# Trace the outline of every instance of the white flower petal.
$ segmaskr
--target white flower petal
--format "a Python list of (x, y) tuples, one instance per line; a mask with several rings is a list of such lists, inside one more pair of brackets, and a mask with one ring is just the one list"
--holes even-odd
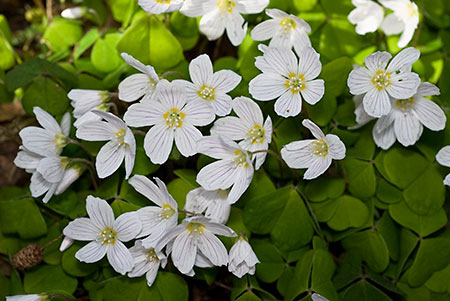
[(151, 77), (156, 81), (158, 80), (158, 77), (153, 67), (149, 65), (145, 65), (130, 55), (126, 53), (121, 53), (122, 58), (126, 61), (127, 64), (139, 71), (146, 74)]
[(317, 140), (303, 140), (299, 141), (292, 142), (286, 145), (282, 148), (281, 153), (282, 158), (290, 168), (294, 168), (298, 169), (303, 168), (308, 168), (311, 164), (313, 160), (313, 153), (311, 150), (310, 144), (315, 142)]
[(389, 113), (391, 109), (391, 104), (388, 93), (387, 94), (386, 89), (379, 90), (373, 86), (366, 94), (363, 99), (363, 103), (364, 109), (367, 113), (369, 115), (373, 117), (380, 117)]
[(381, 28), (386, 35), (396, 35), (402, 32), (404, 29), (405, 24), (394, 14), (389, 14), (391, 15), (386, 16), (383, 21), (381, 25)]
[(69, 112), (66, 112), (63, 116), (61, 120), (61, 126), (60, 126), (62, 133), (66, 136), (68, 136), (70, 134), (71, 124), (71, 117)]
[(208, 165), (202, 168), (197, 175), (196, 181), (203, 187), (207, 190), (226, 189), (230, 187), (235, 181), (235, 177), (237, 173), (237, 169), (233, 161), (229, 160), (219, 160)]
[(416, 96), (417, 95), (420, 96), (429, 96), (440, 95), (440, 89), (435, 85), (428, 82), (423, 82), (419, 85)]
[(444, 185), (450, 186), (450, 174), (446, 174), (448, 175), (445, 177), (444, 182), (443, 180)]
[[(137, 191), (151, 201), (161, 207), (165, 202), (165, 196), (158, 186), (154, 184), (151, 180), (144, 176), (140, 175), (135, 175), (127, 181)], [(152, 207), (143, 207), (151, 209)]]
[(236, 168), (236, 172), (234, 178), (234, 182), (233, 187), (232, 187), (228, 196), (227, 201), (230, 205), (236, 203), (243, 194), (246, 191), (250, 184), (252, 180), (254, 171), (253, 167), (250, 163), (247, 167), (240, 166), (239, 168)]
[(446, 146), (442, 148), (441, 148), (437, 154), (436, 155), (436, 159), (439, 164), (448, 167), (450, 167), (450, 146)]
[(96, 168), (99, 178), (105, 178), (109, 176), (115, 172), (119, 168), (123, 161), (125, 155), (125, 151), (116, 141), (110, 141), (104, 145), (100, 150), (97, 156), (95, 164)]
[(29, 150), (35, 153), (43, 156), (47, 156), (61, 153), (59, 152), (61, 151), (57, 148), (55, 142), (54, 144), (55, 135), (46, 130), (45, 129), (33, 126), (28, 126), (20, 131), (19, 134), (22, 140), (23, 145)]
[(243, 120), (248, 122), (250, 124), (254, 124), (263, 125), (263, 116), (261, 110), (256, 102), (249, 98), (245, 97), (238, 97), (233, 100), (232, 105), (233, 109), (237, 116)]
[(219, 70), (213, 74), (211, 79), (209, 83), (218, 93), (227, 93), (231, 91), (237, 87), (242, 79), (242, 77), (236, 73), (230, 70)]
[(417, 28), (417, 24), (410, 24), (406, 23), (405, 26), (404, 30), (401, 35), (397, 45), (400, 48), (406, 47), (412, 39), (414, 35), (415, 29)]
[(89, 195), (86, 200), (86, 208), (88, 215), (95, 226), (96, 226), (100, 229), (108, 228), (112, 228), (114, 224), (114, 215), (111, 207), (105, 200)]
[(225, 116), (230, 114), (232, 106), (232, 99), (229, 95), (225, 94), (217, 94), (216, 93), (215, 98), (212, 102), (211, 100), (211, 105), (215, 114), (218, 116)]
[(217, 137), (210, 136), (204, 137), (198, 141), (197, 146), (197, 152), (204, 154), (208, 156), (216, 159), (233, 158), (234, 154), (234, 149), (230, 147), (229, 143), (227, 143), (222, 139)]
[(260, 100), (266, 101), (274, 99), (285, 93), (288, 89), (285, 84), (288, 80), (277, 74), (269, 73), (271, 74), (262, 73), (264, 74), (260, 74), (251, 80), (249, 84), (249, 91), (253, 98)]
[(228, 116), (230, 117), (225, 117), (217, 120), (214, 124), (213, 128), (211, 128), (211, 134), (214, 136), (222, 136), (232, 140), (238, 140), (245, 139), (249, 130), (245, 122), (243, 122), (240, 118), (232, 116)]
[(268, 64), (272, 66), (273, 70), (278, 74), (282, 75), (288, 78), (291, 73), (298, 73), (298, 63), (297, 58), (292, 50), (285, 48), (275, 48), (268, 48), (264, 53), (264, 57)]
[(213, 265), (219, 266), (226, 265), (228, 261), (228, 256), (226, 248), (223, 244), (215, 235), (208, 231), (204, 231), (199, 237), (200, 241), (199, 242), (198, 247), (204, 256), (210, 260)]
[(306, 47), (298, 54), (299, 56), (298, 73), (303, 75), (306, 81), (309, 81), (316, 78), (320, 74), (322, 66), (320, 62), (319, 57), (316, 51), (311, 47)]
[(368, 69), (363, 67), (359, 67), (357, 68), (352, 70), (348, 78), (347, 83), (348, 86), (350, 90), (350, 93), (354, 95), (360, 95), (365, 93), (369, 91), (373, 86), (371, 82), (372, 77)]
[(394, 125), (395, 134), (399, 142), (404, 146), (409, 146), (415, 144), (419, 138), (421, 133), (422, 126), (418, 119), (414, 116), (412, 114), (408, 114), (398, 113), (395, 118)]
[(33, 170), (37, 169), (39, 162), (43, 157), (42, 156), (32, 152), (23, 147), (20, 147), (16, 157), (14, 161), (14, 164), (22, 169)]
[(69, 223), (64, 229), (63, 232), (65, 236), (75, 240), (84, 241), (91, 241), (96, 240), (99, 234), (103, 230), (97, 226), (88, 218), (77, 218)]
[(84, 123), (79, 126), (76, 132), (76, 137), (83, 140), (90, 141), (101, 141), (110, 140), (114, 134), (115, 130), (112, 125), (106, 122), (102, 121), (90, 121)]
[(392, 74), (391, 79), (391, 84), (384, 89), (388, 92), (391, 97), (398, 99), (406, 99), (413, 96), (416, 93), (421, 81), (419, 76), (415, 73), (409, 72), (405, 72), (407, 73)]
[(213, 68), (212, 63), (208, 55), (207, 54), (204, 54), (200, 55), (191, 61), (189, 65), (189, 72), (192, 82), (198, 85), (205, 85), (208, 81), (213, 75)]
[(395, 143), (396, 139), (394, 128), (394, 126), (392, 125), (388, 127), (381, 131), (376, 131), (376, 126), (374, 126), (372, 133), (374, 140), (375, 144), (379, 147), (385, 150), (389, 149), (394, 143)]
[(125, 242), (129, 241), (137, 237), (142, 228), (142, 226), (138, 216), (135, 212), (128, 212), (121, 215), (115, 220), (113, 228), (116, 230), (117, 234), (119, 240)]
[(256, 14), (262, 12), (269, 4), (269, 0), (240, 0), (239, 3), (241, 6), (239, 11), (245, 14)]
[(204, 223), (207, 227), (208, 231), (209, 231), (214, 234), (229, 237), (236, 237), (237, 235), (232, 229), (222, 224), (216, 222), (210, 221), (208, 222), (204, 222)]
[(275, 33), (276, 27), (278, 25), (278, 21), (271, 19), (273, 20), (267, 20), (260, 23), (256, 25), (250, 33), (251, 37), (254, 41), (264, 41), (269, 39), (273, 37)]
[(62, 178), (64, 174), (64, 170), (61, 164), (61, 160), (59, 157), (55, 156), (51, 156), (45, 158), (41, 160), (40, 161), (37, 168), (37, 171), (43, 176), (46, 181), (53, 183), (58, 183)]
[(160, 86), (158, 89), (157, 97), (161, 103), (169, 108), (181, 109), (185, 104), (187, 99), (185, 87), (179, 83), (170, 83), (166, 80), (161, 80), (159, 84)]
[(53, 116), (52, 116), (47, 112), (39, 107), (35, 107), (33, 108), (33, 112), (35, 115), (37, 120), (42, 127), (51, 132), (56, 134), (57, 133), (61, 131), (60, 127), (56, 121)]
[(137, 74), (133, 74), (129, 76), (119, 83), (118, 89), (119, 91), (119, 99), (128, 102), (132, 102), (137, 100), (143, 96), (147, 94), (151, 94), (154, 90), (154, 85), (153, 80), (147, 74)]
[(83, 247), (75, 253), (75, 258), (82, 262), (91, 263), (93, 263), (101, 260), (105, 255), (107, 251), (108, 247), (107, 245), (104, 245), (99, 242), (95, 241), (92, 241)]
[(320, 101), (323, 96), (325, 91), (324, 80), (320, 79), (316, 79), (318, 80), (313, 80), (305, 83), (305, 88), (302, 90), (300, 92), (306, 102), (312, 105), (316, 104), (319, 100)]
[(328, 155), (332, 157), (331, 158), (335, 160), (339, 160), (344, 159), (346, 153), (346, 149), (345, 145), (338, 136), (337, 136), (333, 134), (329, 134), (325, 136), (325, 140), (328, 146)]
[(444, 112), (437, 104), (430, 100), (426, 98), (419, 96), (414, 97), (415, 103), (414, 110), (415, 114), (419, 120), (423, 125), (431, 130), (435, 131), (439, 131), (444, 129), (446, 124), (446, 116)]
[(201, 18), (199, 25), (200, 31), (205, 34), (209, 41), (215, 40), (222, 36), (225, 30), (226, 23), (226, 19), (222, 16), (218, 8), (208, 13)]
[(130, 252), (122, 242), (117, 241), (111, 246), (110, 246), (107, 252), (107, 257), (109, 262), (115, 271), (123, 275), (132, 270), (134, 263), (133, 257)]
[(197, 246), (189, 232), (185, 229), (180, 235), (178, 235), (174, 242), (172, 253), (172, 259), (174, 264), (178, 269), (181, 273), (186, 274), (190, 272), (194, 266), (197, 252)]
[(156, 101), (145, 101), (147, 102), (134, 104), (129, 107), (126, 112), (124, 116), (124, 120), (127, 125), (134, 127), (139, 127), (150, 126), (160, 122), (163, 120), (163, 116), (166, 112), (166, 108), (160, 103)]
[(323, 132), (315, 123), (308, 119), (304, 119), (302, 122), (302, 125), (311, 131), (311, 132), (315, 138), (320, 139), (324, 139), (325, 137), (324, 133)]
[(159, 268), (159, 262), (157, 263), (153, 262), (149, 265), (149, 269), (146, 274), (147, 285), (150, 287), (152, 286), (156, 278)]
[(214, 113), (211, 109), (210, 105), (206, 101), (202, 100), (203, 101), (197, 100), (193, 100), (186, 104), (182, 111), (182, 112), (186, 114), (184, 122), (188, 123), (194, 126), (205, 126), (213, 122), (215, 117)]
[(46, 192), (49, 191), (50, 188), (56, 184), (54, 184), (49, 182), (44, 179), (42, 175), (38, 172), (34, 172), (31, 178), (30, 189), (33, 197), (38, 197), (42, 195)]
[(316, 156), (315, 160), (312, 163), (305, 173), (303, 177), (303, 179), (307, 180), (314, 179), (321, 175), (322, 174), (328, 169), (331, 164), (332, 160), (330, 156), (323, 157), (321, 156)]
[(296, 116), (301, 112), (302, 104), (302, 98), (300, 92), (292, 93), (291, 90), (288, 90), (282, 94), (276, 101), (274, 107), (276, 113), (280, 116), (287, 118), (287, 117)]
[(381, 52), (379, 51), (374, 53), (367, 56), (364, 61), (365, 64), (370, 71), (375, 73), (380, 70), (385, 70), (386, 67), (389, 61), (392, 57), (391, 53), (385, 52)]
[(401, 70), (405, 68), (405, 66), (409, 66), (408, 68), (410, 71), (410, 66), (419, 59), (420, 55), (420, 51), (418, 49), (411, 47), (407, 47), (409, 48), (404, 49), (395, 56), (390, 63), (387, 69), (387, 72), (393, 73), (396, 71)]
[(186, 122), (183, 126), (175, 131), (175, 143), (178, 149), (183, 156), (188, 157), (193, 155), (197, 153), (197, 142), (203, 137), (201, 133), (198, 129)]
[(147, 133), (144, 140), (144, 148), (147, 155), (154, 164), (162, 164), (166, 162), (171, 152), (174, 139), (174, 131), (170, 129), (169, 130), (165, 124), (157, 124), (150, 129)]
[(125, 155), (125, 171), (126, 169), (125, 179), (128, 179), (131, 174), (134, 167), (136, 154), (136, 147), (134, 142), (134, 147), (124, 147)]

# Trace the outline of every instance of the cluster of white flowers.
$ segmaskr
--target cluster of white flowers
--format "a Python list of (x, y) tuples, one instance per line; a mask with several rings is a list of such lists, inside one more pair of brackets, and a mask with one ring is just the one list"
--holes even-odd
[[(410, 42), (419, 23), (419, 13), (417, 5), (413, 2), (409, 0), (378, 0), (382, 6), (380, 6), (377, 2), (370, 0), (352, 0), (353, 5), (357, 7), (349, 13), (348, 19), (351, 23), (356, 25), (356, 32), (361, 35), (371, 32), (375, 32), (380, 27), (386, 35), (396, 35), (402, 33), (398, 42), (398, 47), (403, 48)], [(393, 12), (384, 17), (384, 9), (383, 6)]]
[(422, 82), (417, 74), (411, 71), (412, 65), (419, 57), (421, 53), (416, 49), (411, 47), (403, 50), (394, 57), (388, 65), (391, 55), (386, 52), (377, 52), (366, 57), (365, 62), (366, 67), (357, 67), (349, 74), (348, 83), (351, 92), (354, 96), (356, 121), (360, 127), (373, 119), (378, 118), (373, 129), (373, 137), (376, 144), (383, 149), (389, 149), (397, 140), (404, 146), (414, 145), (421, 137), (424, 126), (433, 131), (444, 130), (446, 122), (446, 116), (442, 109), (434, 102), (424, 97), (428, 96), (439, 95), (439, 88), (429, 82)]
[[(86, 141), (107, 141), (100, 149), (95, 159), (95, 168), (98, 178), (106, 178), (115, 173), (124, 162), (125, 178), (132, 187), (154, 204), (116, 217), (107, 201), (91, 196), (87, 197), (86, 208), (89, 218), (77, 218), (64, 229), (65, 238), (60, 250), (68, 248), (74, 240), (90, 241), (74, 255), (78, 260), (89, 263), (100, 261), (105, 255), (116, 272), (131, 277), (146, 276), (148, 286), (153, 285), (159, 269), (165, 267), (169, 257), (181, 273), (194, 276), (194, 267), (228, 266), (228, 270), (238, 277), (255, 273), (255, 266), (259, 261), (244, 235), (240, 236), (229, 252), (216, 236), (237, 237), (236, 233), (226, 225), (232, 204), (238, 201), (250, 185), (255, 171), (263, 167), (272, 139), (272, 118), (264, 116), (257, 102), (247, 97), (232, 98), (229, 94), (240, 84), (242, 77), (230, 70), (214, 71), (209, 55), (202, 54), (189, 63), (190, 80), (167, 80), (159, 76), (153, 67), (140, 62), (124, 52), (121, 57), (138, 72), (127, 77), (119, 83), (117, 98), (129, 104), (122, 120), (108, 110), (116, 104), (109, 102), (113, 92), (73, 89), (68, 95), (72, 102), (77, 138)], [(348, 77), (349, 92), (354, 95), (356, 120), (359, 127), (378, 117), (372, 133), (378, 147), (389, 149), (397, 139), (404, 146), (414, 145), (422, 134), (423, 126), (435, 131), (445, 128), (446, 116), (438, 105), (424, 97), (440, 94), (437, 87), (421, 80), (412, 70), (412, 65), (420, 56), (418, 49), (406, 48), (393, 58), (388, 52), (376, 52), (365, 58), (365, 67), (355, 67)], [(255, 58), (255, 66), (262, 72), (249, 82), (249, 92), (254, 99), (262, 101), (275, 100), (274, 112), (283, 118), (298, 116), (301, 112), (303, 99), (312, 106), (320, 101), (325, 92), (324, 80), (318, 79), (322, 68), (319, 55), (312, 47), (308, 35), (312, 28), (305, 21), (276, 9), (267, 9), (266, 14), (272, 18), (257, 25), (250, 33), (255, 41), (270, 40), (269, 45), (259, 45), (262, 55)], [(28, 127), (19, 132), (23, 143), (15, 161), (16, 165), (33, 174), (30, 187), (33, 197), (44, 195), (43, 201), (48, 202), (52, 195), (61, 193), (85, 170), (77, 162), (90, 162), (85, 159), (68, 158), (61, 155), (65, 146), (71, 142), (83, 147), (81, 143), (69, 138), (71, 125), (69, 112), (62, 117), (61, 125), (48, 113), (39, 108), (33, 110), (42, 128)], [(233, 45), (240, 44), (248, 29), (241, 14), (260, 13), (268, 4), (269, 0), (140, 0), (139, 4), (146, 11), (156, 14), (180, 10), (183, 14), (193, 17), (201, 16), (200, 29), (211, 39), (217, 39), (225, 30)], [(132, 175), (136, 156), (135, 134), (145, 134), (143, 147), (152, 164), (163, 164), (168, 160), (174, 144), (183, 157), (201, 154), (217, 159), (197, 172), (196, 180), (202, 186), (187, 193), (185, 208), (181, 211), (162, 180), (154, 178), (155, 183), (143, 175)], [(306, 169), (303, 179), (314, 179), (325, 173), (334, 160), (344, 160), (347, 148), (337, 135), (325, 134), (312, 120), (304, 119), (301, 124), (311, 132), (313, 139), (294, 141), (282, 147), (280, 156), (290, 168)], [(357, 32), (361, 34), (376, 30), (381, 24), (384, 13), (380, 5), (368, 0), (353, 0), (357, 8), (348, 16), (351, 22), (357, 24)], [(382, 28), (400, 20), (402, 24), (402, 44), (412, 36), (413, 22), (406, 18), (418, 18), (417, 7), (408, 0), (379, 0), (382, 4), (395, 12), (384, 20)], [(436, 156), (437, 162), (450, 167), (450, 147), (445, 147)], [(211, 125), (210, 135), (204, 136), (200, 128)], [(327, 300), (315, 293), (312, 300)], [(179, 212), (188, 216), (179, 223)], [(125, 243), (133, 240), (134, 244), (129, 250)], [(132, 128), (148, 128), (146, 133)], [(450, 186), (450, 175), (443, 182)], [(403, 4), (410, 9), (405, 15)], [(228, 116), (232, 111), (237, 116)]]

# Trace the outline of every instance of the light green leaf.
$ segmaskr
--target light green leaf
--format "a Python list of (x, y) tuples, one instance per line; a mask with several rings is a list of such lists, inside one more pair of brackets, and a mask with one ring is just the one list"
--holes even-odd
[(84, 243), (75, 242), (72, 246), (63, 253), (62, 258), (61, 265), (64, 271), (68, 274), (75, 277), (84, 277), (91, 274), (99, 268), (99, 264), (93, 263), (85, 263), (81, 262), (75, 258), (75, 253), (85, 245)]
[(123, 62), (122, 59), (117, 51), (116, 47), (121, 35), (117, 33), (109, 33), (104, 38), (98, 39), (96, 41), (91, 52), (91, 60), (95, 68), (102, 72), (107, 73), (117, 69), (119, 65)]
[(93, 28), (88, 32), (81, 38), (77, 44), (74, 54), (74, 59), (76, 60), (88, 49), (96, 42), (96, 40), (100, 38), (100, 36), (99, 32), (97, 28)]
[(374, 195), (376, 190), (376, 178), (374, 169), (373, 165), (369, 162), (362, 161), (357, 159), (348, 158), (343, 161), (349, 183), (349, 190), (354, 196), (362, 198), (368, 198)]
[(64, 292), (69, 295), (75, 292), (77, 285), (77, 279), (70, 276), (65, 273), (61, 266), (57, 265), (41, 265), (26, 273), (25, 272), (24, 281), (24, 288), (26, 293), (29, 294), (46, 292), (49, 293), (53, 291), (60, 291)]
[(337, 231), (341, 231), (351, 227), (357, 228), (363, 226), (367, 221), (369, 217), (369, 210), (363, 202), (356, 198), (349, 196), (345, 195), (333, 201), (337, 203), (336, 209), (332, 217), (327, 222), (328, 226), (333, 229)]
[(344, 192), (345, 188), (345, 183), (344, 179), (340, 178), (336, 178), (318, 177), (320, 178), (309, 181), (306, 186), (304, 191), (307, 198), (312, 202), (321, 202), (331, 198), (337, 198), (341, 196)]
[[(145, 15), (130, 26), (124, 33), (118, 43), (117, 48), (119, 52), (126, 52), (145, 64), (149, 64), (156, 68), (159, 72), (167, 69), (176, 65), (184, 58), (181, 45), (175, 37), (164, 26), (155, 16), (149, 16)], [(139, 45), (139, 47), (135, 47), (135, 45)]]
[(43, 38), (49, 45), (54, 52), (58, 52), (68, 48), (68, 47), (72, 46), (82, 37), (83, 33), (80, 21), (73, 20), (57, 17), (52, 22), (46, 29), (44, 33)]
[(256, 255), (260, 261), (260, 263), (256, 265), (256, 275), (261, 281), (269, 283), (276, 281), (281, 275), (284, 269), (285, 264), (278, 250), (273, 244), (266, 240), (252, 240), (251, 243), (253, 249)]

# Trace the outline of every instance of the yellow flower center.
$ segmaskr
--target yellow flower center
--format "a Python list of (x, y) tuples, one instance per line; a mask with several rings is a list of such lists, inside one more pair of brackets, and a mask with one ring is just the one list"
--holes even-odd
[(285, 84), (286, 88), (290, 89), (290, 90), (293, 94), (298, 93), (300, 92), (298, 91), (304, 90), (306, 87), (304, 76), (300, 74), (291, 73), (289, 76), (289, 78), (286, 82)]
[(128, 144), (124, 142), (126, 131), (126, 129), (121, 129), (115, 133), (115, 137), (117, 142), (120, 146), (128, 146)]
[(213, 101), (215, 98), (215, 92), (214, 88), (207, 86), (202, 86), (198, 92), (198, 96), (203, 99), (207, 101)]
[(408, 99), (396, 100), (395, 104), (400, 110), (404, 111), (408, 111), (414, 103), (414, 98), (412, 97)]
[(407, 7), (408, 13), (410, 17), (413, 17), (417, 15), (418, 13), (414, 6), (412, 4), (408, 4)]
[(283, 28), (285, 31), (289, 31), (296, 28), (296, 23), (293, 19), (286, 17), (281, 20), (280, 24)]
[(54, 144), (55, 144), (58, 151), (61, 151), (67, 144), (67, 137), (61, 132), (57, 132), (54, 139)]
[(168, 204), (164, 204), (162, 205), (163, 209), (161, 213), (161, 217), (165, 219), (168, 219), (175, 214), (176, 211), (175, 211), (173, 207)]
[(313, 142), (313, 153), (319, 156), (326, 157), (328, 154), (328, 146), (326, 142), (322, 139)]
[(263, 142), (265, 138), (265, 132), (264, 128), (259, 125), (256, 125), (248, 132), (251, 139), (252, 139), (251, 143), (253, 144), (258, 143), (263, 143)]
[(221, 12), (224, 13), (231, 13), (236, 5), (234, 1), (230, 0), (221, 0), (217, 2), (217, 6), (219, 7)]
[(190, 222), (186, 227), (186, 228), (190, 233), (191, 234), (196, 234), (203, 233), (204, 231), (204, 227), (206, 227), (202, 224), (197, 222)]
[(247, 158), (247, 157), (245, 153), (239, 150), (237, 150), (233, 153), (235, 154), (235, 159), (234, 159), (237, 165), (242, 166), (244, 166), (244, 168), (247, 168), (249, 164), (248, 165)]
[(167, 124), (168, 128), (181, 128), (183, 123), (184, 117), (185, 119), (185, 114), (179, 110), (175, 108), (173, 108), (169, 110), (171, 111), (166, 112), (163, 116), (166, 121), (166, 126)]
[(117, 232), (111, 228), (107, 227), (102, 231), (100, 232), (99, 239), (98, 239), (103, 245), (106, 244), (113, 244), (116, 242), (117, 238)]
[(375, 75), (372, 79), (371, 81), (374, 86), (380, 91), (387, 87), (391, 84), (390, 80), (391, 76), (391, 73), (380, 70), (378, 71), (377, 71)]
[(159, 261), (159, 259), (156, 253), (154, 248), (152, 248), (148, 250), (147, 253), (146, 260), (152, 262)]

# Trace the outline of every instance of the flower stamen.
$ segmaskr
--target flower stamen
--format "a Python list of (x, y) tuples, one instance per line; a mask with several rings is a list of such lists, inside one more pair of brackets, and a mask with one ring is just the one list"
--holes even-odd
[(265, 130), (260, 125), (256, 125), (248, 132), (251, 139), (252, 139), (251, 142), (252, 144), (259, 143), (263, 143), (265, 138)]
[(199, 97), (207, 101), (213, 101), (215, 98), (215, 89), (211, 87), (207, 86), (202, 86), (198, 92), (197, 92)]
[(375, 75), (372, 79), (371, 81), (374, 86), (380, 91), (387, 87), (391, 84), (390, 80), (391, 76), (391, 73), (380, 70), (378, 71), (377, 71)]
[(113, 244), (116, 242), (117, 238), (117, 232), (111, 228), (108, 227), (101, 231), (99, 235), (98, 240), (100, 242), (104, 245), (105, 244)]
[(166, 121), (166, 126), (167, 124), (168, 128), (181, 128), (183, 123), (184, 117), (185, 119), (185, 114), (179, 110), (175, 108), (172, 108), (170, 111), (166, 112), (163, 116)]
[(305, 79), (303, 75), (301, 74), (290, 73), (289, 78), (286, 82), (285, 85), (293, 94), (298, 93), (306, 88)]
[(161, 215), (162, 218), (167, 219), (168, 219), (175, 214), (176, 211), (175, 211), (173, 207), (168, 204), (163, 204), (162, 206), (163, 208), (160, 215)]
[(197, 222), (190, 222), (186, 227), (186, 228), (190, 233), (191, 234), (196, 234), (203, 233), (205, 225), (202, 224)]
[(326, 157), (328, 154), (328, 146), (326, 142), (322, 139), (313, 142), (313, 152), (314, 154), (319, 156)]
[(285, 31), (289, 31), (295, 29), (296, 27), (296, 23), (293, 19), (286, 17), (281, 20), (280, 24), (283, 28)]

